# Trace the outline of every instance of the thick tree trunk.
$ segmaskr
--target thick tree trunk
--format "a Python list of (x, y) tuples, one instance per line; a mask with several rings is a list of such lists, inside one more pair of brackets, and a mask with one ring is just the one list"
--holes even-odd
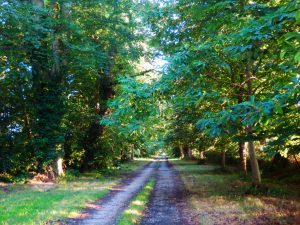
[(240, 164), (240, 168), (243, 175), (244, 176), (248, 175), (247, 174), (247, 161), (246, 154), (245, 143), (243, 142), (239, 142), (239, 148)]
[[(108, 53), (107, 63), (105, 64), (103, 68), (99, 68), (98, 73), (99, 77), (98, 78), (98, 92), (94, 97), (97, 104), (95, 105), (96, 111), (97, 116), (98, 114), (97, 120), (93, 121), (86, 133), (86, 136), (83, 145), (85, 149), (85, 155), (83, 165), (84, 167), (88, 165), (88, 163), (94, 160), (95, 153), (99, 152), (101, 148), (99, 138), (103, 135), (104, 131), (104, 125), (99, 124), (99, 117), (100, 119), (104, 116), (109, 113), (109, 109), (107, 105), (109, 99), (113, 98), (114, 94), (114, 78), (113, 69), (115, 64), (115, 60), (116, 50), (112, 49)], [(130, 154), (128, 158), (131, 158)]]
[[(62, 160), (64, 148), (63, 147), (64, 141), (62, 137), (64, 136), (61, 126), (61, 122), (64, 114), (64, 101), (62, 97), (64, 76), (66, 72), (65, 50), (60, 37), (63, 29), (60, 24), (55, 27), (45, 27), (53, 29), (53, 33), (49, 34), (48, 30), (42, 33), (38, 30), (33, 30), (40, 39), (41, 45), (37, 47), (33, 45), (31, 55), (32, 72), (33, 82), (33, 89), (35, 105), (35, 115), (36, 119), (34, 128), (35, 144), (34, 148), (37, 153), (38, 166), (40, 171), (45, 171), (51, 180), (63, 173)], [(65, 6), (59, 5), (58, 1), (50, 5), (54, 13), (52, 20), (61, 19), (61, 9)], [(33, 0), (32, 3), (36, 10), (40, 10), (42, 12), (45, 6), (43, 0)], [(37, 14), (39, 22), (44, 25), (44, 21), (48, 19), (48, 15), (44, 14)], [(49, 35), (53, 36), (53, 42), (49, 43)], [(52, 55), (52, 60), (49, 60), (48, 56)], [(45, 167), (45, 162), (48, 165)], [(50, 47), (52, 47), (50, 52)]]

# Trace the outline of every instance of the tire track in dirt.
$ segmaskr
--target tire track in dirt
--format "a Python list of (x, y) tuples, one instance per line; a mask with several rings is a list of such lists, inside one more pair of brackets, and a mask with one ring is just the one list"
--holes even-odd
[(178, 173), (172, 166), (168, 161), (165, 160), (160, 162), (160, 165), (156, 175), (156, 183), (145, 212), (145, 215), (142, 220), (141, 224), (144, 225), (194, 225), (198, 224), (194, 215), (194, 213), (187, 203), (186, 198), (186, 192), (183, 184)]
[(118, 187), (111, 191), (107, 196), (93, 204), (93, 208), (89, 208), (84, 211), (81, 218), (75, 219), (71, 219), (61, 224), (66, 224), (74, 225), (72, 224), (89, 225), (109, 225), (116, 224), (117, 220), (121, 214), (128, 206), (131, 200), (140, 192), (147, 182), (152, 176), (157, 167), (157, 162), (153, 162), (141, 170), (138, 174), (128, 181), (122, 184)]

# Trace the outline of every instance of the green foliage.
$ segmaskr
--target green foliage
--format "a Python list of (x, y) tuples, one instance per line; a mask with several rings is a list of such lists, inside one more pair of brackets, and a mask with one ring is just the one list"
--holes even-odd
[[(0, 23), (0, 147), (0, 173), (14, 175), (31, 171), (40, 172), (53, 169), (56, 173), (56, 160), (63, 157), (65, 166), (80, 170), (106, 168), (114, 166), (120, 159), (124, 161), (135, 156), (146, 156), (162, 149), (193, 149), (200, 152), (211, 150), (219, 152), (230, 151), (235, 154), (239, 144), (249, 141), (262, 142), (259, 147), (265, 150), (260, 156), (272, 156), (278, 152), (287, 157), (299, 153), (299, 53), (299, 1), (217, 1), (187, 0), (157, 2), (153, 1), (136, 2), (132, 0), (116, 1), (39, 1), (6, 1), (1, 3)], [(166, 59), (167, 64), (163, 70), (150, 73), (140, 69), (138, 61), (154, 59), (156, 53)]]
[(107, 167), (113, 164), (115, 159), (120, 153), (116, 152), (110, 148), (105, 126), (98, 124), (103, 116), (109, 113), (108, 103), (109, 99), (113, 98), (120, 74), (134, 74), (135, 66), (132, 62), (138, 60), (143, 53), (141, 42), (144, 37), (140, 34), (139, 9), (145, 7), (130, 0), (122, 1), (94, 1), (90, 2), (66, 1), (39, 1), (7, 1), (1, 2), (0, 25), (0, 112), (0, 173), (16, 174), (29, 171), (42, 172), (52, 167), (56, 173), (56, 160), (63, 156), (65, 165), (78, 169), (87, 169), (99, 167)]
[(158, 6), (158, 13), (152, 13), (148, 20), (154, 33), (152, 40), (153, 45), (164, 53), (168, 59), (168, 65), (157, 85), (163, 98), (171, 109), (168, 113), (167, 126), (168, 130), (165, 139), (174, 149), (186, 145), (199, 151), (230, 151), (236, 155), (237, 142), (242, 143), (252, 141), (260, 142), (259, 147), (264, 149), (260, 156), (272, 156), (278, 152), (287, 157), (299, 154), (299, 109), (297, 105), (299, 101), (299, 16), (299, 1), (261, 1), (257, 2), (239, 1), (187, 1), (183, 0)]

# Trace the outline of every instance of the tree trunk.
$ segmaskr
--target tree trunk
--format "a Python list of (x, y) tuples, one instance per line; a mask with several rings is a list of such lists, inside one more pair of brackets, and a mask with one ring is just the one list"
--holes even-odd
[(131, 150), (131, 160), (134, 160), (135, 153), (134, 155), (135, 151), (134, 153), (134, 147), (132, 145)]
[[(88, 165), (88, 163), (94, 160), (95, 153), (101, 148), (99, 145), (100, 142), (99, 139), (103, 134), (105, 126), (100, 124), (99, 121), (104, 116), (109, 113), (109, 109), (107, 105), (109, 99), (113, 98), (114, 94), (114, 77), (113, 70), (115, 63), (115, 56), (118, 52), (114, 49), (112, 49), (108, 52), (108, 56), (106, 64), (101, 68), (99, 68), (98, 73), (99, 77), (97, 82), (98, 87), (98, 91), (94, 97), (97, 104), (95, 105), (96, 113), (98, 116), (96, 120), (92, 122), (88, 130), (87, 130), (85, 139), (83, 145), (85, 150), (85, 154), (83, 162), (83, 165)], [(128, 157), (131, 158), (131, 156)]]
[(293, 156), (295, 162), (300, 169), (300, 165), (297, 159), (297, 157), (294, 153)]
[[(248, 148), (250, 160), (252, 176), (252, 184), (255, 186), (259, 186), (261, 183), (261, 179), (259, 167), (256, 155), (254, 141), (249, 141), (248, 144)], [(252, 95), (253, 95), (252, 86), (252, 80), (253, 78), (251, 73), (250, 60), (250, 56), (249, 56), (246, 67), (246, 71), (247, 87), (247, 95), (248, 101), (250, 100)], [(248, 136), (251, 136), (252, 134), (252, 126), (248, 126), (247, 128), (246, 126), (246, 132)]]
[[(247, 164), (246, 151), (245, 144), (244, 142), (240, 142), (238, 143), (239, 147), (240, 165), (241, 173), (242, 173), (245, 178), (247, 174)], [(244, 102), (243, 101), (243, 93), (244, 93), (242, 84), (244, 81), (244, 74), (242, 73), (240, 73), (240, 88), (238, 90), (238, 103)]]
[(248, 147), (250, 159), (251, 168), (252, 176), (252, 184), (255, 186), (259, 186), (261, 183), (261, 179), (259, 167), (258, 162), (256, 156), (255, 148), (254, 143), (255, 142), (251, 141), (249, 142), (248, 143)]
[(183, 147), (182, 145), (179, 145), (180, 153), (180, 158), (184, 158), (184, 154)]
[[(33, 30), (34, 34), (39, 38), (41, 45), (37, 47), (33, 44), (31, 53), (32, 75), (33, 83), (32, 85), (35, 108), (34, 132), (35, 142), (34, 148), (37, 153), (38, 166), (40, 171), (46, 171), (50, 179), (52, 179), (60, 174), (63, 174), (62, 163), (60, 159), (64, 154), (63, 143), (64, 145), (64, 134), (61, 126), (61, 122), (64, 114), (63, 86), (64, 76), (66, 73), (66, 63), (65, 50), (61, 38), (63, 28), (61, 24), (54, 27), (44, 27), (54, 30), (51, 34), (46, 29), (42, 34), (40, 30)], [(65, 7), (57, 2), (50, 5), (51, 6), (54, 14), (52, 18), (54, 20), (63, 19), (59, 18), (61, 9)], [(40, 10), (42, 11), (45, 6), (43, 0), (33, 0), (32, 3), (36, 10)], [(44, 21), (49, 19), (47, 14), (36, 14), (40, 23), (44, 26)], [(53, 42), (49, 43), (49, 35), (53, 38)], [(48, 56), (52, 55), (52, 60), (49, 60)]]
[(247, 174), (247, 161), (246, 154), (245, 143), (243, 142), (239, 142), (239, 148), (240, 164), (240, 168), (243, 175), (244, 176), (248, 175)]
[(226, 152), (224, 151), (222, 151), (221, 156), (221, 165), (224, 170), (226, 167)]
[(184, 145), (183, 148), (183, 155), (184, 159), (188, 159), (189, 157), (189, 147), (186, 145)]
[(199, 154), (200, 160), (203, 160), (204, 158), (204, 151), (200, 151)]
[(63, 176), (64, 174), (63, 164), (63, 160), (62, 158), (58, 158), (56, 162), (54, 162), (54, 167), (53, 165), (54, 171), (55, 176)]
[(193, 157), (191, 148), (188, 148), (188, 158), (192, 159), (191, 158)]
[[(33, 136), (31, 127), (30, 122), (29, 116), (27, 112), (27, 108), (24, 102), (23, 114), (24, 112), (24, 128), (26, 132), (28, 139), (31, 140)], [(24, 101), (25, 103), (25, 100)]]

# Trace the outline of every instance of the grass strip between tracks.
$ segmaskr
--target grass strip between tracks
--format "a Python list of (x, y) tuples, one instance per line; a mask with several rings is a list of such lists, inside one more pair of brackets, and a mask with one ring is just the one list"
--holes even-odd
[(125, 225), (138, 224), (140, 221), (143, 215), (143, 213), (149, 200), (150, 195), (154, 187), (155, 181), (154, 177), (148, 181), (148, 182), (143, 189), (132, 201), (128, 207), (122, 214), (118, 221), (117, 225)]

